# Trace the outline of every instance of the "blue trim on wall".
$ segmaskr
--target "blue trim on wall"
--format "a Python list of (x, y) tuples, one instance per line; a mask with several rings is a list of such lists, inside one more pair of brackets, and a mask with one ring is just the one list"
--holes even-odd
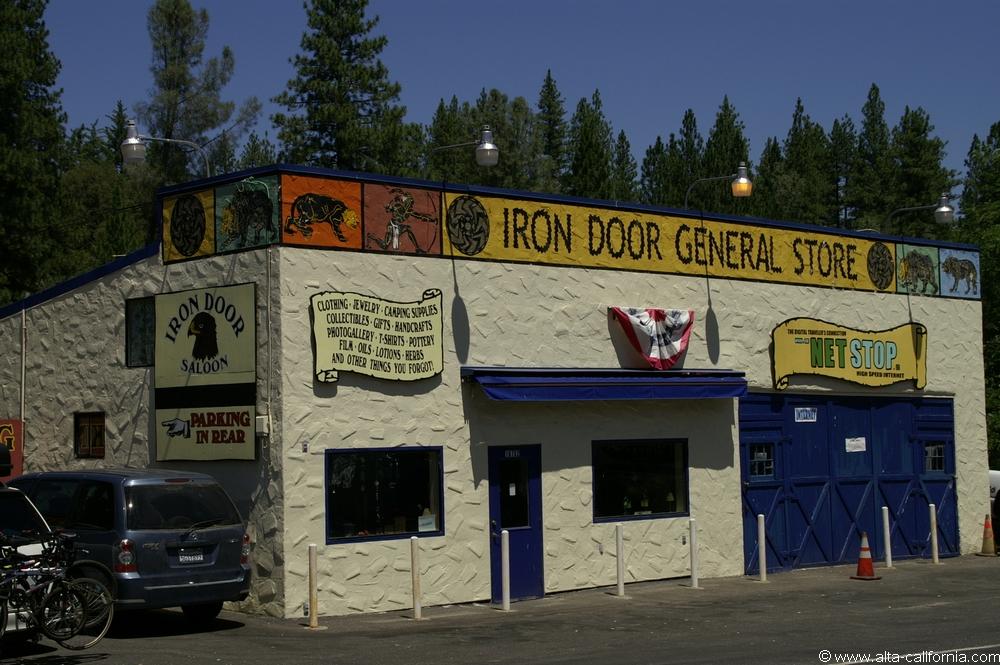
[(4, 319), (21, 311), (35, 306), (76, 289), (100, 278), (158, 254), (160, 243), (156, 242), (106, 264), (25, 298), (0, 308), (0, 319)]

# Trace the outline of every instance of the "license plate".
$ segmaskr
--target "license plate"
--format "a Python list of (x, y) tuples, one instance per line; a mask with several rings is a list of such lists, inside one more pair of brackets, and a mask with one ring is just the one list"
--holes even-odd
[(178, 561), (183, 564), (196, 563), (202, 563), (204, 560), (204, 555), (202, 550), (198, 549), (180, 549), (178, 552)]

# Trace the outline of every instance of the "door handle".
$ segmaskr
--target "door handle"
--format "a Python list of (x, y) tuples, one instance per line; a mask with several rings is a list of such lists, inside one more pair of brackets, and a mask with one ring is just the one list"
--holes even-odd
[(493, 539), (499, 538), (499, 534), (496, 530), (497, 528), (497, 524), (495, 520), (490, 520), (490, 534)]

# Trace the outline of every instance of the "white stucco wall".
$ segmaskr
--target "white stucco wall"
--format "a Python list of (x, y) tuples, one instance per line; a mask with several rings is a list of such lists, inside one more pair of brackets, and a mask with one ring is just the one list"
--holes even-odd
[[(266, 443), (261, 447), (258, 461), (156, 462), (152, 414), (153, 367), (125, 367), (125, 300), (205, 286), (257, 282), (258, 398), (257, 413), (267, 413), (267, 389), (278, 390), (277, 381), (268, 381), (268, 334), (274, 335), (272, 347), (277, 348), (277, 327), (267, 325), (267, 249), (164, 266), (158, 256), (145, 259), (25, 310), (26, 342), (25, 352), (24, 471), (106, 467), (161, 467), (210, 473), (223, 484), (247, 519), (254, 542), (255, 581), (253, 595), (247, 607), (274, 614), (282, 613), (281, 502), (278, 461)], [(21, 316), (20, 312), (0, 321), (0, 414), (7, 418), (21, 418)], [(74, 413), (90, 411), (106, 413), (106, 453), (104, 459), (76, 459), (74, 453)], [(272, 352), (270, 360), (277, 367), (278, 357)]]
[[(556, 591), (615, 583), (614, 526), (592, 523), (590, 441), (606, 438), (683, 437), (689, 440), (691, 513), (698, 521), (702, 576), (738, 575), (744, 571), (736, 406), (733, 400), (556, 404), (496, 403), (458, 379), (461, 365), (504, 365), (518, 367), (621, 367), (605, 309), (611, 305), (674, 307), (695, 309), (697, 320), (683, 367), (745, 370), (751, 389), (771, 390), (770, 335), (775, 325), (794, 316), (809, 316), (860, 329), (879, 330), (916, 320), (929, 328), (928, 384), (922, 394), (955, 396), (957, 476), (963, 552), (978, 548), (975, 530), (987, 493), (980, 303), (969, 301), (624, 272), (283, 248), (281, 256), (284, 452), (286, 507), (287, 613), (297, 614), (307, 596), (306, 544), (319, 543), (320, 612), (329, 614), (400, 609), (410, 604), (409, 541), (401, 540), (325, 545), (323, 451), (327, 449), (423, 445), (444, 446), (446, 535), (422, 539), (423, 602), (428, 605), (489, 598), (488, 507), (485, 448), (490, 445), (541, 443), (546, 591)], [(407, 385), (342, 372), (336, 387), (313, 384), (308, 305), (310, 294), (326, 290), (353, 291), (393, 300), (415, 300), (429, 287), (443, 290), (445, 361), (442, 377)], [(626, 557), (629, 580), (655, 579), (688, 574), (687, 519), (657, 519), (626, 524)], [(803, 384), (794, 379), (789, 391), (835, 391), (839, 394), (921, 394), (903, 385), (875, 390), (822, 379)]]
[[(627, 357), (613, 341), (618, 325), (608, 323), (609, 305), (691, 308), (697, 316), (684, 368), (744, 370), (752, 390), (771, 390), (770, 333), (776, 324), (794, 316), (811, 316), (853, 328), (879, 330), (915, 320), (928, 328), (928, 385), (917, 392), (906, 383), (876, 390), (825, 379), (793, 379), (789, 391), (830, 391), (843, 395), (940, 395), (954, 398), (959, 522), (963, 552), (978, 551), (988, 493), (980, 302), (612, 271), (277, 247), (163, 266), (155, 256), (26, 310), (25, 470), (104, 466), (156, 466), (150, 418), (152, 368), (126, 368), (124, 361), (124, 300), (209, 285), (257, 283), (258, 413), (270, 412), (274, 429), (254, 462), (171, 463), (162, 465), (205, 471), (220, 478), (248, 516), (254, 541), (255, 593), (244, 609), (286, 616), (298, 616), (307, 597), (307, 544), (319, 544), (320, 612), (330, 614), (400, 609), (410, 604), (409, 540), (325, 545), (324, 449), (409, 445), (443, 447), (446, 535), (421, 539), (424, 604), (429, 605), (487, 599), (490, 589), (486, 447), (493, 445), (541, 443), (546, 591), (550, 592), (615, 583), (614, 525), (592, 523), (590, 442), (598, 439), (666, 437), (688, 438), (691, 513), (698, 521), (702, 577), (743, 574), (743, 556), (736, 404), (734, 400), (552, 404), (499, 403), (488, 400), (476, 386), (460, 382), (461, 365), (620, 367)], [(394, 300), (415, 300), (429, 287), (443, 290), (445, 358), (442, 376), (414, 383), (383, 381), (342, 371), (336, 386), (314, 382), (308, 297), (320, 290), (354, 291)], [(630, 581), (676, 577), (688, 573), (687, 519), (677, 518), (626, 522), (626, 563)], [(21, 315), (0, 319), (0, 414), (18, 418), (21, 389)], [(92, 409), (107, 413), (107, 458), (102, 461), (73, 459), (73, 413)]]

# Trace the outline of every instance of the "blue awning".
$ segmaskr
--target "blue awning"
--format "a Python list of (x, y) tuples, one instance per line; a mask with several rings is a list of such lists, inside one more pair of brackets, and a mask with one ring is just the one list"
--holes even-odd
[(686, 399), (730, 399), (747, 395), (747, 384), (744, 373), (728, 370), (648, 370), (557, 368), (461, 367), (462, 380), (478, 383), (488, 397), (495, 400), (533, 401), (641, 400)]

